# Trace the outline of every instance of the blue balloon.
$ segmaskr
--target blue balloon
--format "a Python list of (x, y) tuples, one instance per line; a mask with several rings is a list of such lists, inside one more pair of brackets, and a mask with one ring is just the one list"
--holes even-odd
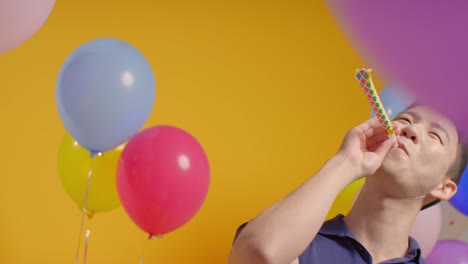
[(454, 207), (460, 212), (465, 215), (468, 216), (468, 168), (465, 168), (465, 169), (461, 177), (461, 179), (458, 185), (458, 189), (456, 194), (449, 201), (450, 204)]
[(114, 148), (128, 140), (139, 131), (147, 120), (152, 110), (155, 101), (156, 85), (151, 67), (143, 55), (131, 45), (123, 41), (111, 38), (100, 38), (88, 42), (80, 46), (68, 56), (60, 70), (56, 85), (56, 103), (59, 115), (65, 127), (71, 136), (82, 146), (92, 152), (103, 152)]
[[(407, 109), (413, 102), (414, 100), (411, 95), (395, 85), (390, 85), (385, 87), (380, 91), (379, 95), (382, 103), (390, 119), (394, 118), (400, 113)], [(374, 111), (371, 110), (371, 117), (374, 117), (375, 115)]]

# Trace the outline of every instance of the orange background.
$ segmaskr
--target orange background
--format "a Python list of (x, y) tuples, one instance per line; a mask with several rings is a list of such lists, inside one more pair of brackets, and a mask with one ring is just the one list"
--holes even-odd
[(138, 263), (142, 249), (146, 243), (145, 263), (226, 263), (228, 254), (236, 228), (267, 206), (281, 198), (313, 174), (337, 149), (346, 131), (369, 116), (369, 106), (354, 78), (354, 68), (365, 67), (344, 37), (334, 19), (321, 1), (145, 1), (141, 0), (125, 1), (68, 0), (57, 2), (51, 15), (40, 31), (22, 45), (0, 56), (1, 92), (0, 117), (2, 121), (1, 138), (0, 263), (73, 263), (77, 243), (81, 212), (65, 192), (58, 176), (57, 152), (65, 130), (56, 111), (54, 92), (57, 74), (67, 55), (84, 42), (101, 37), (113, 37), (129, 42), (141, 51), (151, 63), (157, 82), (156, 101), (152, 114), (146, 125), (171, 124), (182, 128), (193, 134), (205, 148), (212, 168), (210, 191), (203, 207), (188, 224), (161, 239), (146, 241), (146, 235), (134, 225), (122, 208), (96, 215), (92, 222), (88, 263)]

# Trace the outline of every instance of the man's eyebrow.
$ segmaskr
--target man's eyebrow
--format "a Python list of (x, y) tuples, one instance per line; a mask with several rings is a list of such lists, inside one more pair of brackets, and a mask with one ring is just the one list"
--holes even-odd
[(418, 120), (422, 119), (421, 118), (421, 115), (416, 112), (412, 111), (405, 111), (407, 112), (403, 112), (410, 115), (414, 118)]
[(444, 126), (439, 122), (433, 122), (431, 125), (436, 128), (442, 131), (445, 135), (449, 142), (450, 142), (450, 137), (448, 132)]
[(410, 110), (409, 111), (405, 111), (401, 112), (400, 113), (396, 115), (394, 119), (399, 118), (397, 117), (401, 117), (401, 115), (407, 114), (411, 116), (415, 119), (417, 120), (421, 119), (421, 116), (417, 113)]

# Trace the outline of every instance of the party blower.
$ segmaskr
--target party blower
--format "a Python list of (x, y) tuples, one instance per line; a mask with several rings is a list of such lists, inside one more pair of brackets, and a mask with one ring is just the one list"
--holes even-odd
[(393, 126), (376, 90), (372, 80), (371, 73), (371, 69), (360, 68), (362, 69), (356, 69), (356, 77), (360, 84), (373, 110), (378, 118), (379, 122), (386, 131), (389, 137), (394, 139), (396, 142), (396, 139)]

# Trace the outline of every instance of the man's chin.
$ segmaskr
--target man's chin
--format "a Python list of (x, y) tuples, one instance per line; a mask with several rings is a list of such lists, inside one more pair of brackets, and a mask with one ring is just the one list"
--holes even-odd
[(375, 174), (387, 177), (402, 175), (403, 171), (405, 170), (403, 166), (405, 162), (400, 159), (395, 159), (394, 157), (388, 156), (383, 160), (383, 161), (379, 169), (377, 170)]
[(384, 167), (388, 168), (389, 170), (393, 170), (398, 169), (408, 162), (408, 156), (405, 151), (404, 151), (400, 149), (393, 149), (388, 152), (388, 153), (383, 160), (381, 166)]

